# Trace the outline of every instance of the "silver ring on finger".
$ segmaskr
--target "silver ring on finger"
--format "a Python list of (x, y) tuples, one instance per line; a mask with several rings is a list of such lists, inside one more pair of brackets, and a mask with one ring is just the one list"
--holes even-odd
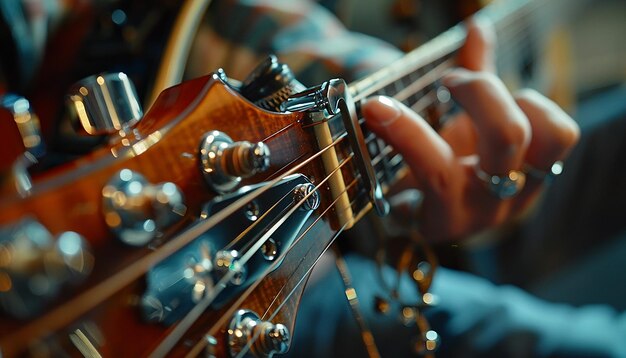
[(517, 170), (510, 170), (504, 175), (493, 175), (486, 172), (476, 163), (474, 166), (474, 172), (477, 178), (483, 182), (486, 188), (491, 194), (500, 199), (507, 199), (512, 198), (519, 194), (525, 185), (526, 180), (526, 176), (524, 172)]

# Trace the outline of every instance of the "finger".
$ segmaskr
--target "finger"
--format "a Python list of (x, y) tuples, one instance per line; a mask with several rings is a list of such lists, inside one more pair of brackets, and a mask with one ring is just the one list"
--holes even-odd
[(515, 97), (517, 103), (520, 108), (526, 115), (531, 125), (532, 134), (530, 143), (525, 156), (525, 161), (533, 167), (543, 171), (549, 171), (554, 162), (564, 159), (568, 153), (578, 140), (580, 133), (579, 127), (574, 120), (557, 105), (552, 101), (533, 90), (522, 90)]
[(466, 112), (461, 112), (450, 119), (446, 120), (443, 126), (439, 131), (439, 133), (452, 149), (457, 157), (462, 157), (476, 154), (477, 137), (474, 125)]
[(466, 25), (467, 33), (465, 42), (459, 51), (457, 59), (460, 66), (473, 71), (480, 71), (495, 72), (495, 60), (494, 51), (496, 40), (496, 34), (492, 23), (485, 20), (475, 17), (466, 21)]
[[(552, 166), (556, 161), (563, 160), (578, 140), (580, 131), (576, 122), (556, 104), (533, 90), (523, 90), (515, 96), (519, 106), (526, 115), (531, 125), (532, 137), (524, 159), (526, 163), (540, 172), (549, 173)], [(522, 210), (535, 200), (545, 179), (529, 173), (525, 189), (516, 200), (516, 210)]]
[(399, 102), (388, 97), (381, 96), (368, 99), (362, 106), (362, 111), (368, 127), (376, 134), (401, 153), (411, 169), (419, 184), (435, 190), (444, 190), (450, 179), (452, 166), (454, 162), (454, 154), (446, 142), (428, 125), (426, 121), (413, 111)]
[(444, 83), (450, 90), (453, 97), (465, 110), (472, 120), (476, 129), (478, 139), (477, 152), (480, 157), (480, 165), (485, 172), (494, 175), (502, 175), (513, 169), (519, 169), (531, 134), (529, 122), (525, 115), (518, 106), (501, 81), (494, 75), (486, 73), (472, 72), (458, 68), (443, 78)]

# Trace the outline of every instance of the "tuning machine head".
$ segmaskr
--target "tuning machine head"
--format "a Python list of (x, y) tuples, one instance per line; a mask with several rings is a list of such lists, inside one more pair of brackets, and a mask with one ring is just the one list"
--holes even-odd
[(0, 228), (0, 306), (6, 313), (19, 318), (31, 317), (39, 312), (59, 293), (62, 286), (68, 283), (78, 283), (90, 273), (94, 263), (94, 259), (87, 242), (82, 236), (75, 232), (67, 231), (60, 234), (55, 238), (43, 225), (33, 218), (25, 218), (14, 224)]
[(13, 180), (17, 191), (22, 196), (28, 195), (32, 186), (27, 168), (37, 162), (37, 158), (41, 157), (45, 154), (46, 148), (41, 133), (39, 119), (31, 107), (30, 103), (26, 98), (13, 94), (0, 95), (0, 131), (3, 137), (3, 148), (0, 152), (0, 177), (10, 176)]
[(81, 130), (90, 135), (95, 135), (123, 133), (129, 130), (142, 118), (143, 114), (134, 85), (125, 73), (114, 73), (102, 74), (88, 77), (76, 83), (71, 89), (68, 98), (71, 107), (76, 114)]
[(307, 88), (297, 80), (291, 70), (286, 64), (280, 63), (275, 55), (270, 55), (250, 73), (247, 78), (243, 81), (240, 92), (243, 96), (260, 107), (272, 111), (281, 112), (280, 105), (291, 95)]
[(161, 231), (181, 220), (187, 210), (182, 192), (178, 186), (171, 182), (155, 184), (150, 183), (140, 174), (129, 169), (123, 169), (114, 175), (102, 190), (103, 210), (105, 222), (121, 241), (132, 246), (141, 246), (147, 244), (159, 235)]
[(252, 356), (259, 357), (271, 357), (275, 354), (283, 354), (287, 352), (289, 348), (291, 340), (291, 335), (287, 327), (279, 323), (275, 324), (271, 322), (262, 320), (258, 314), (253, 311), (244, 309), (240, 309), (234, 315), (230, 323), (227, 333), (229, 352), (231, 356), (239, 356), (244, 349), (249, 348)]
[(215, 190), (220, 193), (226, 193), (231, 191), (237, 187), (242, 179), (267, 170), (270, 166), (270, 151), (267, 145), (262, 142), (253, 143), (246, 141), (234, 142), (229, 136), (222, 132), (218, 131), (211, 131), (205, 135), (201, 142), (199, 152), (200, 168), (208, 184)]

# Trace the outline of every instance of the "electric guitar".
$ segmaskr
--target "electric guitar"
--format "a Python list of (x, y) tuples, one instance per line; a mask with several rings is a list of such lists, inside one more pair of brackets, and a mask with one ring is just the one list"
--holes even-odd
[[(317, 261), (341, 233), (349, 229), (371, 209), (384, 216), (389, 210), (383, 194), (408, 171), (399, 153), (364, 128), (358, 104), (375, 93), (392, 96), (413, 108), (437, 128), (452, 105), (448, 91), (438, 83), (442, 75), (455, 65), (455, 53), (464, 41), (464, 28), (457, 25), (384, 69), (349, 85), (339, 78), (305, 89), (276, 58), (270, 57), (243, 84), (230, 79), (221, 71), (165, 89), (145, 115), (141, 114), (130, 83), (124, 74), (98, 75), (82, 81), (72, 90), (71, 102), (85, 132), (109, 135), (110, 142), (99, 150), (33, 178), (19, 165), (5, 178), (0, 203), (0, 304), (4, 313), (0, 326), (0, 351), (7, 357), (25, 355), (144, 356), (243, 356), (247, 354), (266, 356), (287, 351), (305, 281)], [(518, 20), (527, 18), (538, 2), (515, 1), (486, 8), (482, 14), (493, 19), (502, 38)], [(14, 111), (13, 118), (24, 118), (27, 112)], [(514, 28), (510, 36), (518, 36), (524, 29)]]

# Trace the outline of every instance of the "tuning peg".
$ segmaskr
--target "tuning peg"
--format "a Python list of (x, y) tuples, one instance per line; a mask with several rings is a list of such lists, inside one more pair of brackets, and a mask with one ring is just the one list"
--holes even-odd
[(0, 228), (0, 305), (6, 313), (19, 318), (30, 317), (37, 313), (53, 298), (58, 294), (62, 285), (67, 283), (78, 282), (90, 273), (92, 268), (94, 259), (84, 238), (80, 235), (71, 231), (63, 232), (54, 239), (50, 232), (40, 223), (33, 218), (26, 218), (15, 224)]
[(74, 85), (71, 89), (68, 97), (71, 105), (76, 114), (84, 132), (90, 135), (124, 133), (130, 129), (142, 118), (143, 114), (134, 85), (125, 73), (118, 72), (87, 77)]
[(271, 357), (275, 354), (283, 354), (287, 352), (290, 344), (291, 338), (288, 328), (282, 324), (273, 324), (272, 322), (261, 320), (258, 314), (249, 310), (241, 309), (236, 312), (232, 319), (227, 334), (229, 351), (232, 356), (239, 356), (242, 351), (248, 347), (251, 351), (252, 355), (258, 357)]
[(234, 142), (229, 136), (222, 132), (218, 131), (211, 131), (205, 135), (200, 145), (199, 157), (201, 165), (202, 172), (207, 182), (216, 192), (225, 193), (231, 191), (240, 183), (242, 178), (246, 178), (266, 170), (270, 167), (270, 151), (267, 145), (262, 142), (252, 143), (245, 141)]
[(123, 169), (112, 177), (102, 191), (103, 205), (103, 212), (106, 223), (122, 242), (134, 246), (141, 246), (150, 242), (163, 230), (182, 219), (187, 209), (184, 203), (184, 198), (180, 188), (171, 182), (151, 184), (140, 174), (128, 169)]
[(25, 195), (28, 193), (31, 187), (30, 178), (26, 169), (31, 165), (37, 162), (37, 158), (41, 157), (45, 152), (45, 145), (41, 135), (39, 119), (32, 109), (28, 100), (23, 97), (12, 94), (6, 94), (0, 97), (0, 132), (2, 136), (3, 145), (3, 149), (0, 153), (0, 175), (12, 177), (18, 193)]
[(295, 79), (294, 75), (288, 66), (279, 62), (276, 56), (270, 55), (267, 59), (257, 66), (249, 76), (243, 81), (240, 92), (243, 96), (260, 107), (272, 111), (280, 111), (281, 104), (291, 95), (306, 90), (305, 86)]
[(6, 94), (0, 97), (0, 103), (3, 114), (11, 117), (19, 133), (24, 150), (28, 152), (37, 158), (41, 157), (45, 152), (45, 145), (41, 135), (39, 119), (32, 109), (29, 101), (23, 97), (12, 94)]

